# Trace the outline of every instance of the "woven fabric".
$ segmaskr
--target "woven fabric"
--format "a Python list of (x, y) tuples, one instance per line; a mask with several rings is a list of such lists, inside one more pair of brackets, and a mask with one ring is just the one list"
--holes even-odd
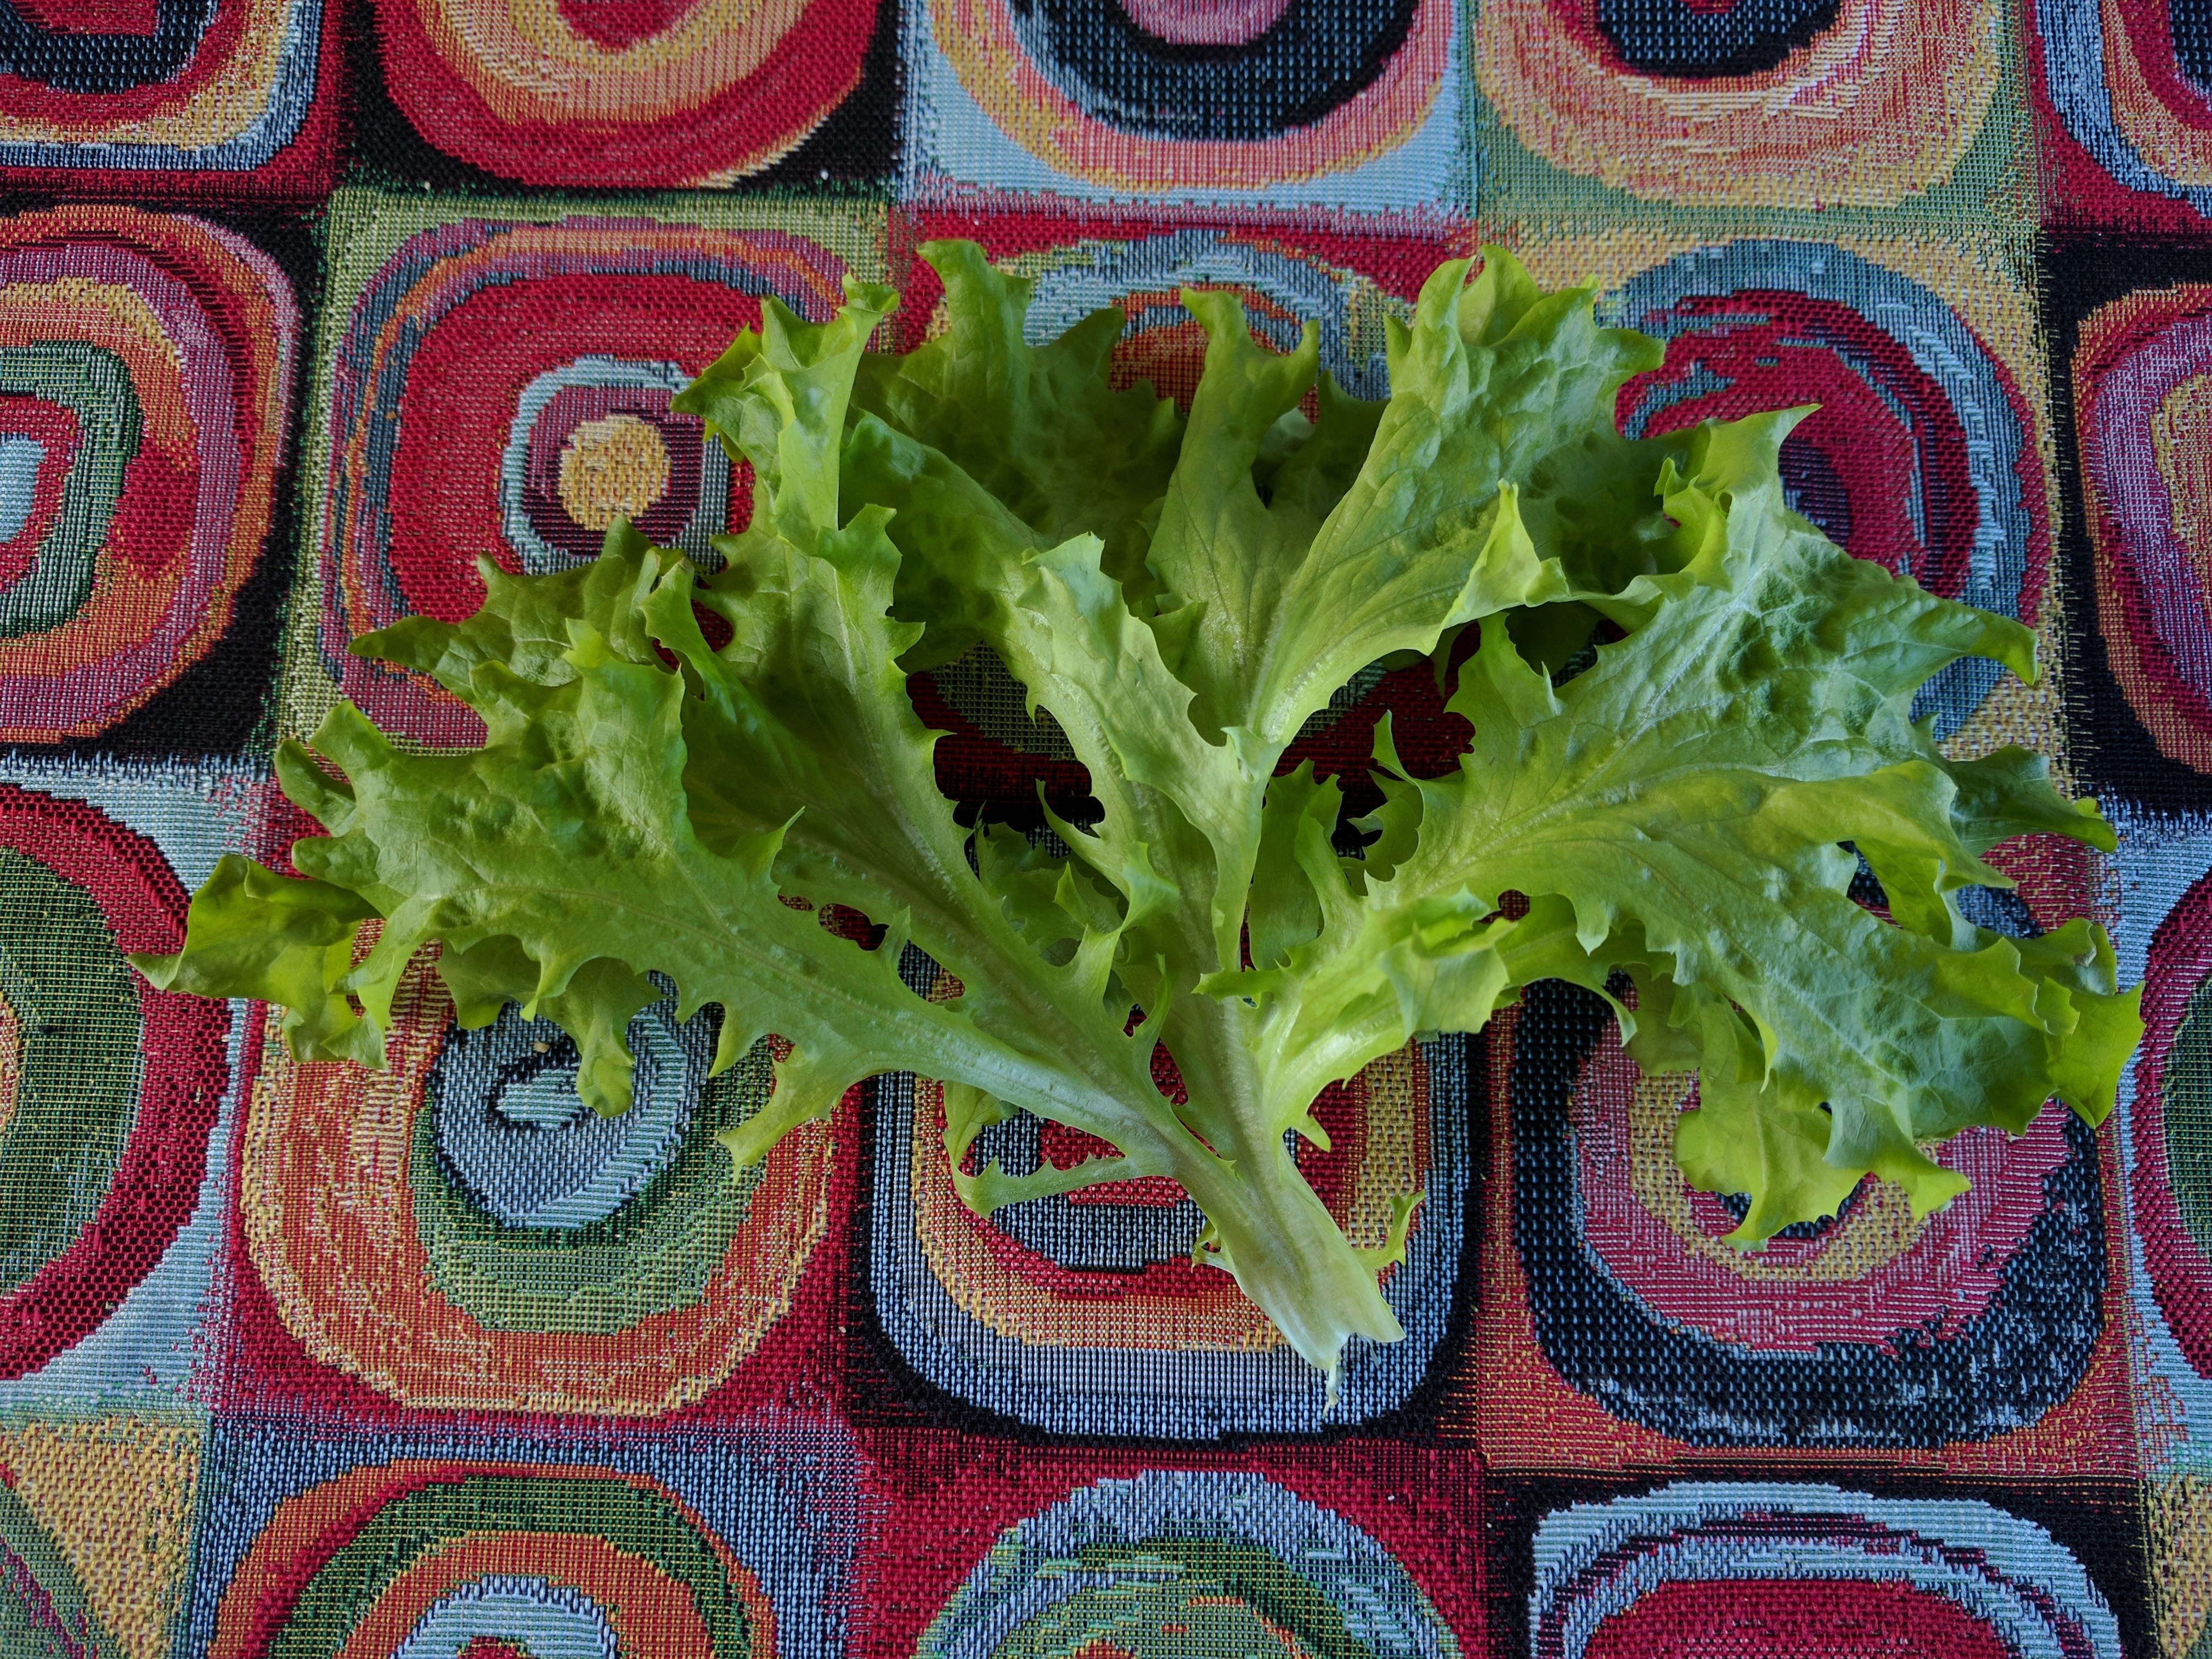
[[(2212, 1621), (2212, 12), (2172, 0), (0, 0), (0, 1659), (2206, 1659)], [(122, 957), (177, 946), (188, 894), (228, 851), (282, 863), (309, 824), (274, 787), (272, 750), (348, 696), (408, 743), (474, 742), (477, 717), (427, 679), (351, 656), (350, 638), (404, 617), (469, 615), (482, 575), (576, 565), (618, 514), (702, 558), (749, 514), (751, 479), (669, 401), (771, 297), (818, 319), (854, 276), (902, 293), (886, 337), (911, 347), (943, 322), (921, 243), (950, 235), (1035, 281), (1034, 339), (1112, 303), (1129, 316), (1113, 372), (1189, 401), (1202, 341), (1181, 289), (1231, 289), (1278, 347), (1310, 323), (1339, 380), (1380, 394), (1388, 331), (1436, 263), (1493, 240), (1667, 348), (1620, 398), (1631, 432), (1817, 401), (1781, 457), (1794, 503), (1852, 552), (2033, 627), (2050, 671), (2033, 687), (1978, 662), (1946, 671), (1917, 708), (1954, 755), (2025, 743), (2119, 826), (2116, 858), (2020, 842), (1996, 854), (2019, 887), (1967, 896), (1976, 921), (2020, 938), (2088, 912), (2108, 924), (2150, 1029), (2103, 1133), (2051, 1115), (2020, 1139), (1973, 1132), (1942, 1152), (1973, 1190), (1925, 1220), (1879, 1182), (1748, 1258), (1722, 1243), (1742, 1202), (1691, 1190), (1668, 1152), (1692, 1083), (1639, 1079), (1598, 1000), (1546, 985), (1483, 1037), (1418, 1042), (1323, 1097), (1304, 1172), (1356, 1241), (1381, 1243), (1395, 1198), (1426, 1195), (1384, 1288), (1407, 1340), (1350, 1351), (1336, 1402), (1222, 1276), (1190, 1267), (1195, 1206), (1157, 1177), (972, 1216), (953, 1192), (933, 1084), (880, 1079), (734, 1182), (714, 1137), (763, 1104), (757, 1066), (707, 1079), (716, 1016), (638, 1015), (635, 1109), (602, 1121), (577, 1101), (574, 1048), (516, 1011), (468, 1032), (421, 963), (402, 988), (387, 1070), (291, 1062), (265, 1010), (153, 992)], [(1082, 805), (1084, 774), (995, 658), (980, 650), (913, 682), (947, 793), (1031, 829)], [(1367, 804), (1380, 719), (1413, 769), (1440, 769), (1464, 738), (1427, 665), (1357, 676), (1291, 747)], [(1016, 1171), (1082, 1158), (1082, 1136), (1018, 1119), (979, 1149)]]
[(332, 0), (38, 0), (12, 8), (0, 35), (0, 180), (13, 189), (54, 189), (75, 194), (313, 201), (334, 182), (338, 148), (337, 109), (323, 90), (339, 75), (339, 5)]

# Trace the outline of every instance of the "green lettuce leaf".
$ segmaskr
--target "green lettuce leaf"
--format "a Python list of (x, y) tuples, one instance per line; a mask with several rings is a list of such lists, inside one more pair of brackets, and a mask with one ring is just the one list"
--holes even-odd
[[(2032, 673), (2030, 635), (2017, 624), (1940, 600), (1839, 550), (1785, 507), (1776, 460), (1787, 416), (1757, 418), (1702, 434), (1683, 474), (1662, 471), (1669, 517), (1719, 537), (1696, 568), (1632, 583), (1626, 637), (1597, 648), (1594, 665), (1559, 686), (1522, 659), (1509, 629), (1486, 632), (1449, 705), (1475, 729), (1455, 775), (1400, 786), (1418, 838), (1388, 872), (1361, 884), (1332, 881), (1316, 835), (1306, 861), (1329, 923), (1280, 970), (1216, 976), (1208, 988), (1256, 992), (1266, 1006), (1265, 1068), (1281, 1115), (1303, 1109), (1317, 1083), (1395, 1047), (1414, 1028), (1463, 1024), (1532, 976), (1565, 976), (1599, 989), (1617, 969), (1638, 988), (1629, 1049), (1649, 1069), (1703, 1068), (1702, 1109), (1683, 1119), (1680, 1152), (1694, 1179), (1753, 1199), (1745, 1240), (1828, 1212), (1869, 1170), (1900, 1182), (1923, 1210), (1960, 1188), (1919, 1146), (1976, 1123), (2021, 1131), (2053, 1093), (2094, 1121), (2136, 1035), (2133, 994), (2117, 996), (2108, 944), (2082, 922), (2024, 946), (1968, 925), (1952, 896), (1962, 885), (2012, 885), (1979, 855), (2005, 833), (2054, 830), (2111, 848), (2102, 819), (2053, 794), (2036, 760), (2015, 750), (1954, 767), (1907, 712), (1917, 685), (1960, 655), (1990, 654)], [(1582, 963), (1543, 958), (1541, 975), (1516, 960), (1537, 921), (1571, 934)], [(1844, 841), (1865, 854), (1885, 885), (1898, 926), (1884, 923), (1847, 896), (1858, 862)], [(1388, 995), (1399, 1005), (1357, 1048), (1358, 1012)], [(1493, 920), (1509, 891), (1533, 905), (1517, 925)]]
[[(1043, 545), (1088, 534), (1100, 538), (1104, 569), (1136, 594), (1151, 591), (1146, 561), (1159, 500), (1182, 448), (1183, 422), (1173, 404), (1141, 382), (1116, 392), (1109, 384), (1111, 352), (1124, 327), (1119, 310), (1103, 309), (1047, 345), (1032, 348), (1023, 335), (1032, 283), (997, 271), (972, 243), (943, 240), (921, 248), (945, 284), (945, 332), (904, 356), (870, 355), (857, 370), (853, 404), (944, 456)], [(927, 609), (931, 631), (907, 658), (910, 667), (931, 667), (956, 659), (982, 635), (951, 623), (965, 600), (956, 585)]]
[[(406, 621), (356, 647), (433, 676), (483, 716), (487, 742), (458, 755), (403, 751), (347, 704), (278, 760), (285, 791), (331, 833), (293, 849), (302, 880), (228, 859), (193, 902), (184, 951), (140, 963), (157, 985), (279, 1004), (297, 1053), (376, 1065), (401, 970), (430, 947), (465, 1024), (519, 1001), (577, 1040), (581, 1094), (602, 1111), (629, 1103), (628, 1021), (671, 983), (684, 1011), (720, 1005), (720, 1067), (774, 1040), (775, 1096), (728, 1143), (743, 1162), (876, 1073), (908, 1070), (941, 1081), (954, 1188), (979, 1211), (1137, 1175), (1177, 1180), (1206, 1214), (1198, 1259), (1231, 1273), (1297, 1350), (1333, 1378), (1346, 1342), (1400, 1334), (1376, 1277), (1401, 1251), (1417, 1200), (1400, 1202), (1382, 1249), (1354, 1247), (1301, 1176), (1285, 1137), (1321, 1140), (1315, 1096), (1428, 1031), (1475, 1031), (1537, 979), (1565, 978), (1610, 998), (1640, 1066), (1700, 1074), (1676, 1151), (1693, 1182), (1751, 1200), (1741, 1243), (1828, 1212), (1870, 1171), (1930, 1207), (1959, 1187), (1927, 1147), (1969, 1125), (2020, 1130), (2053, 1097), (2096, 1121), (2141, 1028), (2102, 931), (2085, 921), (2018, 941), (1974, 927), (1956, 895), (2008, 880), (1984, 855), (2017, 835), (2112, 842), (2093, 805), (2063, 800), (2023, 751), (1954, 762), (1909, 716), (1917, 688), (1967, 653), (2034, 672), (2029, 635), (1850, 558), (1785, 505), (1778, 463), (1787, 415), (1632, 441), (1613, 428), (1614, 393), (1658, 348), (1595, 322), (1587, 293), (1541, 294), (1508, 254), (1440, 269), (1390, 343), (1391, 398), (1362, 404), (1318, 374), (1314, 340), (1272, 353), (1223, 295), (1186, 294), (1210, 341), (1188, 420), (1146, 387), (1111, 387), (1112, 312), (1042, 347), (1023, 338), (1028, 290), (964, 243), (925, 249), (945, 281), (945, 328), (903, 356), (866, 349), (892, 298), (869, 288), (827, 325), (775, 307), (681, 398), (754, 472), (754, 515), (708, 575), (620, 525), (594, 565), (550, 577), (487, 576), (485, 606), (465, 623)], [(981, 646), (996, 653), (1089, 772), (1092, 813), (1038, 838), (961, 819), (941, 793), (905, 676)], [(1367, 664), (1434, 654), (1473, 627), (1450, 705), (1474, 735), (1446, 776), (1410, 777), (1377, 732), (1378, 811), (1347, 825), (1340, 781), (1281, 763), (1301, 725)], [(1098, 1136), (1113, 1155), (1020, 1176), (974, 1158), (981, 1130), (1018, 1111)], [(924, 998), (898, 970), (909, 942), (950, 973), (958, 994)], [(883, 931), (871, 950), (821, 925), (829, 905), (859, 910)], [(1849, 896), (1863, 856), (1887, 890), (1889, 921)], [(1152, 1082), (1164, 1043), (1187, 1088), (1178, 1106)]]

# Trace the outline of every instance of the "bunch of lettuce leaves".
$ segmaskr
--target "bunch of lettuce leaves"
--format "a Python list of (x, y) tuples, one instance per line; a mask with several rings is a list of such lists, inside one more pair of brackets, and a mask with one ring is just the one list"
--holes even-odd
[[(2051, 1097), (2099, 1120), (2141, 1028), (2102, 931), (2080, 921), (2023, 942), (1972, 925), (1957, 890), (2011, 883), (1981, 855), (2027, 831), (2112, 845), (2094, 805), (2062, 799), (2024, 750), (1951, 761), (1910, 714), (1915, 690), (1962, 655), (2035, 672), (2029, 632), (1850, 557), (1786, 505), (1778, 462), (1787, 414), (1630, 441), (1613, 420), (1617, 388), (1661, 356), (1654, 341), (1596, 324), (1589, 292), (1541, 293), (1509, 253), (1442, 266), (1389, 342), (1388, 401), (1360, 402), (1318, 374), (1314, 333), (1285, 355), (1255, 343), (1234, 297), (1187, 292), (1209, 344), (1191, 410), (1109, 378), (1121, 315), (1103, 311), (1044, 347), (1024, 342), (1027, 289), (964, 243), (924, 250), (944, 281), (945, 329), (903, 356), (865, 349), (892, 296), (858, 284), (834, 321), (808, 325), (776, 305), (681, 398), (754, 472), (754, 511), (711, 575), (619, 525), (595, 563), (520, 580), (486, 568), (489, 599), (465, 623), (408, 619), (356, 647), (431, 676), (482, 714), (488, 740), (465, 753), (407, 752), (347, 704), (276, 759), (284, 791), (331, 832), (293, 848), (299, 878), (229, 857), (192, 901), (182, 954), (137, 963), (156, 986), (277, 1003), (297, 1056), (379, 1065), (402, 969), (429, 945), (465, 1027), (516, 1001), (574, 1036), (585, 1098), (603, 1112), (629, 1103), (629, 1022), (672, 981), (684, 1012), (720, 1005), (720, 1068), (774, 1033), (781, 1056), (769, 1108), (728, 1137), (743, 1162), (873, 1074), (905, 1070), (943, 1081), (954, 1179), (976, 1210), (1139, 1175), (1172, 1176), (1205, 1212), (1200, 1259), (1229, 1272), (1300, 1352), (1334, 1377), (1346, 1339), (1400, 1335), (1376, 1280), (1392, 1250), (1354, 1248), (1301, 1176), (1285, 1132), (1319, 1140), (1316, 1095), (1424, 1032), (1476, 1031), (1534, 980), (1565, 979), (1613, 1000), (1630, 1054), (1648, 1071), (1699, 1070), (1701, 1106), (1680, 1119), (1678, 1156), (1699, 1187), (1750, 1197), (1741, 1242), (1832, 1212), (1869, 1170), (1932, 1208), (1963, 1184), (1924, 1148), (1972, 1124), (2021, 1131)], [(956, 819), (906, 680), (982, 645), (994, 651), (1088, 768), (1096, 816), (1046, 839)], [(1348, 828), (1338, 781), (1278, 767), (1300, 727), (1366, 665), (1439, 652), (1474, 626), (1450, 703), (1474, 736), (1449, 775), (1410, 777), (1378, 729), (1379, 810)], [(968, 1156), (981, 1128), (1020, 1111), (1110, 1142), (1116, 1154), (1018, 1177)], [(926, 1000), (897, 972), (908, 940), (957, 977), (960, 995)], [(1888, 896), (1887, 921), (1848, 896), (1863, 854)], [(834, 904), (881, 928), (873, 949), (822, 925)], [(1155, 1085), (1155, 1045), (1172, 1054), (1188, 1101)]]

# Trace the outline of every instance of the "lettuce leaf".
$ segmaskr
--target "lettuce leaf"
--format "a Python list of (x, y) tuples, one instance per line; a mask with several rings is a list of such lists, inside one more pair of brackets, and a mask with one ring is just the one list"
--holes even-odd
[[(1954, 763), (1909, 716), (1915, 689), (1963, 654), (2035, 672), (2029, 634), (1849, 557), (1786, 507), (1777, 464), (1787, 415), (1632, 442), (1613, 428), (1613, 393), (1658, 348), (1595, 323), (1588, 293), (1540, 294), (1508, 253), (1440, 268), (1390, 342), (1391, 397), (1362, 404), (1319, 375), (1312, 337), (1285, 355), (1258, 345), (1232, 298), (1187, 293), (1210, 344), (1188, 419), (1146, 386), (1110, 387), (1111, 312), (1040, 348), (1022, 337), (1027, 289), (963, 243), (925, 249), (945, 280), (948, 327), (903, 356), (866, 349), (892, 296), (857, 286), (836, 320), (810, 325), (775, 304), (682, 398), (755, 473), (753, 519), (709, 575), (618, 524), (593, 566), (532, 579), (488, 572), (483, 610), (459, 625), (410, 619), (356, 646), (434, 677), (484, 717), (486, 744), (459, 755), (404, 752), (346, 704), (277, 763), (286, 793), (332, 832), (293, 849), (303, 880), (228, 860), (194, 902), (183, 952), (138, 963), (157, 985), (278, 1003), (298, 1054), (374, 1064), (401, 969), (432, 945), (465, 1024), (517, 1000), (575, 1036), (584, 1098), (605, 1112), (629, 1104), (628, 1020), (668, 980), (684, 1010), (721, 1006), (720, 1067), (779, 1037), (774, 1100), (729, 1142), (743, 1162), (876, 1073), (906, 1069), (942, 1080), (957, 1188), (978, 1210), (1137, 1175), (1178, 1180), (1207, 1216), (1200, 1258), (1231, 1273), (1299, 1352), (1334, 1378), (1346, 1342), (1400, 1334), (1376, 1278), (1396, 1249), (1354, 1249), (1299, 1174), (1285, 1135), (1319, 1139), (1316, 1093), (1429, 1030), (1475, 1031), (1538, 978), (1565, 977), (1610, 997), (1641, 1066), (1700, 1072), (1700, 1108), (1680, 1118), (1676, 1152), (1694, 1182), (1751, 1199), (1741, 1243), (1835, 1208), (1869, 1170), (1932, 1207), (1958, 1188), (1927, 1144), (1976, 1123), (2020, 1130), (2053, 1097), (2095, 1122), (2141, 1029), (2102, 931), (2081, 921), (2023, 943), (1976, 928), (1957, 905), (1961, 887), (2010, 884), (1983, 855), (2008, 836), (2051, 832), (2109, 848), (2111, 830), (2019, 750)], [(999, 824), (965, 829), (940, 793), (905, 675), (983, 645), (998, 654), (1087, 767), (1097, 814), (1048, 850)], [(1364, 854), (1346, 857), (1340, 784), (1281, 764), (1302, 723), (1369, 662), (1441, 649), (1474, 627), (1450, 706), (1474, 728), (1455, 771), (1409, 777), (1382, 728)], [(979, 1129), (1019, 1110), (1098, 1136), (1115, 1155), (1024, 1176), (968, 1163)], [(896, 970), (909, 940), (951, 972), (960, 994), (927, 1000)], [(827, 905), (858, 909), (884, 931), (872, 950), (820, 925)], [(1862, 855), (1885, 884), (1893, 921), (1848, 896)], [(1164, 1042), (1187, 1085), (1178, 1106), (1152, 1080)]]

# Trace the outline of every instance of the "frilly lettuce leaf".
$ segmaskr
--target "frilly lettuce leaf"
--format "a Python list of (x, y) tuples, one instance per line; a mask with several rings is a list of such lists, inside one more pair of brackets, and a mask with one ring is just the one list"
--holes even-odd
[[(754, 472), (754, 515), (710, 575), (618, 525), (595, 565), (550, 577), (488, 576), (485, 607), (465, 623), (407, 621), (356, 646), (433, 676), (483, 716), (485, 745), (458, 755), (404, 752), (345, 704), (278, 763), (285, 791), (331, 833), (294, 848), (302, 880), (228, 859), (194, 901), (182, 954), (140, 963), (157, 985), (278, 1003), (300, 1054), (375, 1064), (401, 969), (431, 945), (465, 1024), (519, 1001), (576, 1038), (583, 1097), (603, 1111), (629, 1103), (628, 1021), (665, 981), (724, 1011), (718, 1066), (777, 1036), (775, 1097), (731, 1142), (742, 1161), (872, 1073), (908, 1069), (942, 1081), (955, 1188), (979, 1210), (1134, 1175), (1177, 1179), (1206, 1213), (1200, 1258), (1231, 1272), (1297, 1350), (1333, 1377), (1346, 1341), (1400, 1334), (1376, 1283), (1413, 1218), (1409, 1200), (1382, 1250), (1354, 1249), (1299, 1174), (1285, 1134), (1320, 1139), (1314, 1097), (1426, 1031), (1476, 1031), (1536, 979), (1563, 977), (1611, 997), (1639, 1064), (1701, 1074), (1676, 1150), (1694, 1182), (1750, 1197), (1743, 1243), (1834, 1208), (1869, 1170), (1932, 1206), (1957, 1188), (1926, 1146), (1972, 1124), (2020, 1130), (2053, 1097), (2097, 1121), (2141, 1027), (2101, 930), (2080, 921), (2020, 942), (1973, 927), (1955, 894), (2008, 881), (1983, 855), (2026, 833), (2112, 844), (2094, 805), (2063, 800), (2022, 750), (1954, 763), (1909, 717), (1916, 688), (1966, 653), (2034, 672), (2029, 635), (1850, 558), (1786, 507), (1777, 463), (1786, 415), (1632, 442), (1613, 428), (1614, 393), (1658, 349), (1595, 324), (1586, 293), (1540, 294), (1509, 254), (1440, 269), (1390, 343), (1391, 398), (1364, 404), (1318, 374), (1314, 342), (1271, 353), (1222, 295), (1184, 295), (1210, 335), (1206, 372), (1187, 421), (1149, 388), (1110, 386), (1111, 313), (1043, 347), (1022, 337), (1027, 290), (965, 244), (933, 244), (948, 325), (903, 356), (866, 350), (891, 296), (859, 287), (839, 319), (812, 325), (775, 305), (682, 398)], [(998, 653), (1089, 769), (1096, 815), (1050, 844), (954, 816), (904, 677), (982, 644)], [(1434, 653), (1474, 627), (1451, 702), (1474, 735), (1447, 776), (1409, 777), (1378, 732), (1379, 811), (1347, 827), (1339, 781), (1280, 764), (1300, 725), (1368, 662)], [(1020, 1177), (972, 1158), (980, 1130), (1021, 1110), (1103, 1139), (1115, 1155)], [(909, 940), (951, 974), (958, 995), (923, 998), (897, 972)], [(827, 905), (856, 908), (884, 930), (872, 951), (820, 925)], [(1891, 921), (1848, 896), (1862, 855), (1885, 885)], [(1187, 1085), (1178, 1106), (1152, 1079), (1163, 1042)]]
[[(1600, 990), (1619, 972), (1635, 988), (1621, 1013), (1631, 1054), (1650, 1070), (1702, 1069), (1702, 1109), (1682, 1119), (1679, 1151), (1693, 1179), (1753, 1199), (1746, 1241), (1834, 1208), (1868, 1170), (1899, 1182), (1923, 1211), (1955, 1194), (1960, 1182), (1919, 1148), (1974, 1123), (2021, 1131), (2053, 1094), (2096, 1121), (2136, 1034), (2133, 995), (2117, 996), (2110, 946), (2089, 923), (2074, 922), (2026, 945), (1971, 926), (1952, 896), (1960, 886), (2012, 884), (1979, 856), (2005, 833), (2043, 829), (2111, 848), (2102, 819), (2051, 792), (2039, 762), (2017, 750), (1954, 766), (1907, 713), (1917, 686), (1959, 655), (1988, 653), (2032, 672), (2029, 635), (2017, 624), (1940, 600), (1840, 550), (1786, 508), (1774, 459), (1790, 417), (1769, 416), (1703, 434), (1680, 473), (1662, 467), (1667, 512), (1698, 547), (1677, 574), (1643, 577), (1600, 602), (1628, 623), (1586, 671), (1558, 685), (1524, 659), (1507, 628), (1486, 630), (1449, 705), (1475, 729), (1456, 773), (1435, 780), (1396, 779), (1385, 812), (1413, 842), (1387, 872), (1344, 880), (1310, 823), (1303, 860), (1326, 921), (1281, 967), (1216, 976), (1206, 988), (1257, 995), (1263, 1007), (1262, 1072), (1286, 1121), (1323, 1081), (1395, 1047), (1410, 1030), (1466, 1024), (1536, 976), (1565, 976)], [(1858, 862), (1851, 842), (1882, 880), (1897, 925), (1887, 924), (1847, 896)], [(1530, 904), (1518, 922), (1499, 915), (1508, 892)]]

